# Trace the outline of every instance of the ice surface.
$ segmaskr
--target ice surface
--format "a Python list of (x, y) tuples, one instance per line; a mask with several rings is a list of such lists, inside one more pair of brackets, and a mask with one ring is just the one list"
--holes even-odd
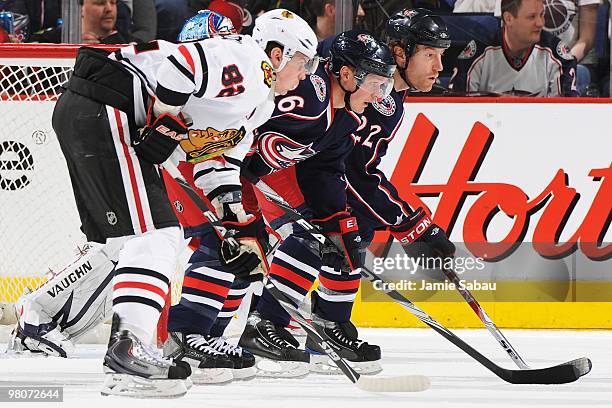
[[(612, 407), (612, 331), (503, 331), (528, 364), (536, 368), (554, 365), (585, 355), (593, 360), (593, 371), (573, 384), (549, 386), (507, 384), (430, 329), (360, 329), (361, 337), (382, 347), (384, 372), (379, 375), (423, 374), (430, 377), (432, 385), (430, 389), (422, 393), (374, 394), (359, 390), (343, 376), (310, 375), (302, 379), (257, 379), (220, 386), (194, 386), (184, 398), (170, 400), (136, 400), (114, 397), (102, 397), (99, 392), (103, 379), (100, 363), (105, 347), (97, 345), (80, 345), (77, 359), (37, 358), (0, 359), (0, 386), (30, 384), (64, 386), (64, 403), (50, 404), (60, 407), (92, 408), (110, 404), (120, 407), (127, 406), (208, 408), (212, 407), (269, 408), (279, 407), (290, 408), (349, 408), (482, 407), (507, 408), (548, 407)], [(483, 330), (455, 330), (460, 337), (505, 368), (516, 368), (487, 331)], [(24, 407), (30, 404), (19, 403), (14, 406)], [(0, 407), (12, 406), (1, 402)]]

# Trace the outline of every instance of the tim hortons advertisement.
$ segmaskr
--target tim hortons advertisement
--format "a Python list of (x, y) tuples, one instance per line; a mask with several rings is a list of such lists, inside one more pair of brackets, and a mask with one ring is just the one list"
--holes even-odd
[[(458, 247), (454, 270), (462, 275), (464, 288), (479, 292), (482, 300), (549, 300), (610, 301), (611, 291), (599, 291), (597, 295), (586, 287), (597, 281), (612, 281), (612, 235), (609, 230), (612, 214), (612, 141), (605, 131), (612, 109), (610, 104), (524, 103), (418, 103), (409, 99), (403, 121), (391, 142), (382, 166), (404, 199), (415, 208), (421, 206), (429, 209), (436, 224), (446, 230)], [(368, 258), (374, 272), (385, 273), (400, 285), (397, 290), (435, 290), (438, 295), (443, 291), (456, 296), (450, 282), (428, 275), (429, 280), (438, 281), (435, 288), (420, 276), (425, 268), (412, 267), (394, 244)], [(536, 296), (526, 282), (546, 282), (547, 296)], [(496, 281), (522, 282), (519, 286), (501, 293)], [(374, 242), (389, 242), (386, 233), (378, 233)], [(577, 281), (585, 284), (576, 286)]]

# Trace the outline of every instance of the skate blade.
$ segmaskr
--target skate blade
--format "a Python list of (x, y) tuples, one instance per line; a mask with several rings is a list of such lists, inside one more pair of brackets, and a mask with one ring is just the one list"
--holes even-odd
[(257, 368), (255, 366), (251, 366), (253, 367), (249, 367), (240, 369), (233, 369), (232, 372), (234, 380), (247, 381), (252, 379), (256, 377), (257, 372)]
[(220, 385), (227, 384), (233, 381), (234, 377), (231, 368), (205, 368), (203, 369), (192, 366), (192, 373), (190, 377), (195, 385)]
[[(309, 368), (310, 372), (328, 375), (343, 375), (343, 373), (333, 361), (326, 355), (311, 354)], [(383, 371), (379, 361), (356, 362), (348, 361), (347, 362), (359, 375), (375, 375)]]
[(102, 396), (117, 396), (135, 398), (176, 398), (184, 396), (187, 392), (187, 388), (184, 380), (170, 379), (149, 379), (127, 374), (107, 374), (101, 392)]
[(303, 378), (309, 374), (308, 363), (292, 361), (280, 361), (272, 360), (256, 356), (256, 359), (257, 377), (272, 378)]

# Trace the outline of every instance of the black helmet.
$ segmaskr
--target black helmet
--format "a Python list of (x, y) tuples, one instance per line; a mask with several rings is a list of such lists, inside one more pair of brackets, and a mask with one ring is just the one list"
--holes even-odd
[(385, 43), (375, 38), (370, 32), (363, 30), (351, 30), (339, 34), (333, 41), (330, 51), (330, 71), (336, 75), (339, 75), (341, 67), (346, 65), (354, 67), (356, 70), (355, 76), (358, 80), (363, 78), (370, 73), (389, 78), (392, 78), (395, 68), (395, 61), (389, 48)]
[(400, 41), (404, 46), (407, 58), (411, 56), (417, 44), (425, 45), (430, 47), (439, 48), (449, 48), (451, 44), (450, 36), (446, 25), (442, 18), (423, 8), (418, 8), (414, 9), (404, 9), (392, 15), (388, 20), (386, 29), (389, 39)]

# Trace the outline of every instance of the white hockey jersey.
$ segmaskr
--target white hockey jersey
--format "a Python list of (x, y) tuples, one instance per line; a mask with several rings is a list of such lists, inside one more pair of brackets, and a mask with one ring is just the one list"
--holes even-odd
[(502, 28), (496, 34), (494, 39), (486, 45), (474, 40), (469, 43), (459, 56), (450, 81), (449, 88), (459, 92), (486, 92), (541, 96), (576, 96), (576, 62), (563, 42), (546, 32), (542, 31), (540, 41), (531, 48), (522, 59), (513, 58), (507, 51)]
[[(126, 47), (111, 55), (120, 61), (140, 79), (140, 83), (135, 82), (135, 95), (144, 87), (151, 98), (158, 97), (165, 103), (171, 105), (182, 105), (185, 95), (190, 95), (181, 111), (192, 119), (194, 123), (189, 127), (188, 139), (181, 142), (171, 161), (186, 160), (196, 163), (194, 175), (206, 174), (206, 177), (196, 177), (196, 184), (208, 197), (216, 190), (240, 189), (239, 167), (252, 143), (252, 130), (269, 120), (274, 108), (274, 72), (270, 62), (263, 50), (248, 36), (233, 35), (180, 44), (158, 41)], [(138, 127), (146, 123), (146, 112), (149, 102), (136, 107), (136, 120)], [(162, 87), (164, 91), (163, 96), (158, 92)]]

